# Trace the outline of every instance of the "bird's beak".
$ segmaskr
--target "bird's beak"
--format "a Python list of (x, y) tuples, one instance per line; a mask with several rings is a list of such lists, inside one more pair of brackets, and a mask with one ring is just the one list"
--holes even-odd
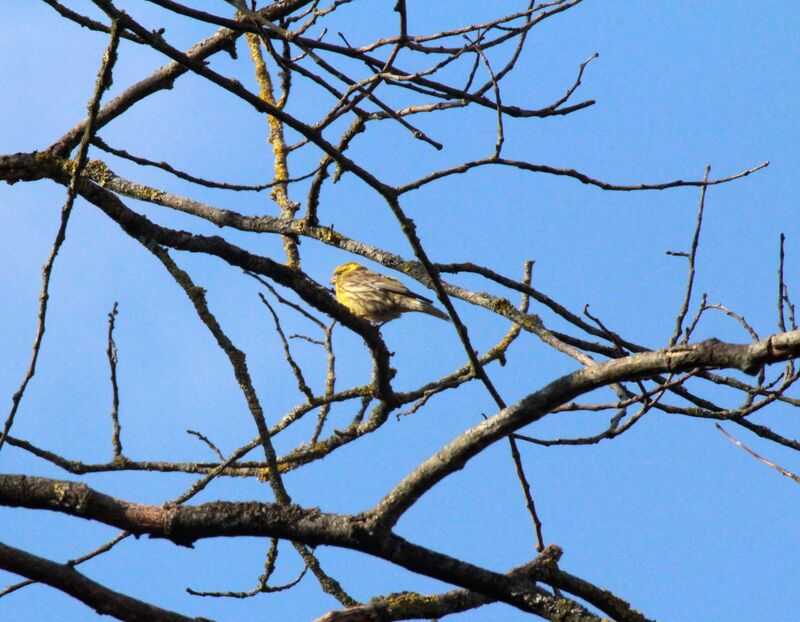
[(332, 276), (329, 282), (331, 284), (335, 284), (336, 280), (336, 277), (334, 276)]

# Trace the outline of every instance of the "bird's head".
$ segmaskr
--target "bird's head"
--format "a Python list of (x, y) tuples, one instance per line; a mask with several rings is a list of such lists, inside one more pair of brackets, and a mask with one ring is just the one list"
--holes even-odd
[(335, 268), (330, 283), (335, 284), (338, 278), (344, 275), (346, 275), (358, 270), (364, 269), (364, 266), (356, 262), (349, 262), (338, 266)]

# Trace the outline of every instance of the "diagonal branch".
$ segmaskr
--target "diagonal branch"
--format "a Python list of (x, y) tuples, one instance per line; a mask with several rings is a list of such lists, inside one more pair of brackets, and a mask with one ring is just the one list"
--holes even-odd
[[(176, 79), (188, 72), (190, 68), (178, 62), (171, 62), (151, 75), (130, 87), (99, 110), (97, 117), (97, 129), (103, 127), (143, 99), (159, 91), (172, 88)], [(221, 51), (231, 49), (241, 32), (224, 28), (197, 44), (187, 51), (186, 56), (198, 62), (202, 62), (209, 57)], [(78, 143), (85, 129), (86, 121), (81, 121), (46, 150), (56, 155), (66, 156)], [(271, 19), (277, 19), (290, 13), (303, 5), (307, 4), (312, 0), (282, 0), (269, 5), (262, 10), (263, 15)]]
[(554, 381), (457, 437), (405, 478), (370, 512), (379, 523), (392, 524), (426, 492), (447, 476), (464, 467), (466, 463), (484, 449), (504, 436), (540, 419), (559, 406), (581, 395), (614, 383), (646, 378), (659, 374), (691, 371), (697, 368), (734, 368), (753, 375), (766, 364), (784, 361), (800, 356), (800, 330), (774, 335), (756, 343), (743, 345), (728, 344), (712, 339), (695, 344), (636, 354), (584, 367)]
[(164, 622), (198, 622), (198, 618), (191, 618), (150, 604), (112, 590), (86, 577), (71, 566), (54, 562), (31, 554), (16, 548), (0, 543), (0, 568), (50, 586), (63, 592), (84, 603), (102, 615), (111, 615), (120, 620), (135, 622), (146, 620), (158, 620)]
[(89, 144), (97, 128), (98, 109), (103, 92), (111, 86), (112, 71), (117, 58), (117, 51), (121, 29), (117, 21), (113, 19), (110, 36), (110, 41), (104, 56), (97, 78), (93, 94), (87, 106), (88, 115), (84, 125), (77, 156), (72, 165), (72, 169), (67, 186), (67, 197), (61, 212), (60, 224), (49, 256), (42, 269), (42, 283), (36, 333), (30, 362), (26, 373), (18, 389), (12, 397), (12, 407), (4, 424), (0, 442), (1, 450), (14, 422), (15, 416), (28, 384), (35, 375), (38, 358), (46, 328), (46, 319), (49, 295), (50, 280), (55, 260), (66, 237), (66, 231), (74, 203), (78, 193), (77, 188), (88, 159)]

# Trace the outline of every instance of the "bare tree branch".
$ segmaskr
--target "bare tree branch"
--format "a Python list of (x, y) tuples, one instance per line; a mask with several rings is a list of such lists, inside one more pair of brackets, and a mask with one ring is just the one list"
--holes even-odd
[(59, 564), (42, 558), (4, 544), (0, 543), (0, 568), (27, 577), (32, 580), (51, 586), (79, 600), (100, 614), (111, 615), (120, 620), (135, 622), (147, 620), (162, 620), (166, 622), (196, 622), (202, 619), (187, 617), (177, 613), (163, 609), (109, 589), (79, 573), (72, 566)]

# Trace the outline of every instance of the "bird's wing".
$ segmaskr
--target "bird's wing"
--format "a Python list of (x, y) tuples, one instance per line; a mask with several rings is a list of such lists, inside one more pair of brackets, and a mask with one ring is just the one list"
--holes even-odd
[(392, 277), (382, 275), (378, 275), (380, 279), (376, 279), (374, 287), (379, 290), (393, 293), (417, 299), (430, 304), (433, 300), (414, 292), (405, 287), (400, 281)]
[(392, 277), (369, 271), (369, 278), (347, 280), (345, 283), (346, 288), (351, 292), (368, 291), (383, 293), (390, 293), (416, 299), (431, 304), (432, 300), (426, 297), (411, 291), (400, 281)]

